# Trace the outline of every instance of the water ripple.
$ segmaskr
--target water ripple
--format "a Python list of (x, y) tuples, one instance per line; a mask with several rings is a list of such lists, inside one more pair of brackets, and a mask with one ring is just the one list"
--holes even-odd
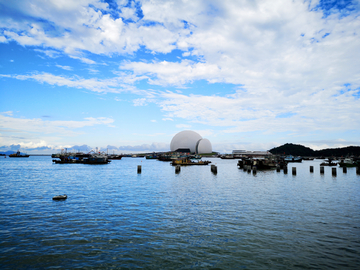
[[(156, 269), (164, 268), (177, 269), (207, 268), (212, 269), (315, 269), (355, 269), (360, 267), (360, 178), (351, 167), (346, 174), (339, 172), (337, 178), (331, 177), (331, 171), (326, 169), (325, 174), (309, 173), (309, 164), (318, 169), (318, 161), (297, 163), (297, 176), (270, 171), (258, 172), (255, 176), (237, 168), (234, 160), (212, 160), (218, 167), (218, 175), (211, 174), (210, 167), (182, 167), (180, 174), (175, 174), (174, 168), (167, 163), (154, 160), (124, 158), (104, 166), (92, 166), (81, 164), (52, 164), (50, 157), (31, 157), (25, 160), (1, 159), (0, 164), (0, 212), (0, 263), (3, 269), (23, 269), (36, 268), (131, 269), (135, 268)], [(53, 201), (52, 197), (59, 194), (68, 194), (67, 201)], [(137, 174), (136, 169), (141, 164), (143, 174)]]

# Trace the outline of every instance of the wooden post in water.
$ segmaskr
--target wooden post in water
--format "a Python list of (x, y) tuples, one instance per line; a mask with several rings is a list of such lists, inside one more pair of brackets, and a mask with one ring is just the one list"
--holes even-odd
[(360, 166), (356, 167), (356, 172), (359, 176), (360, 174)]
[(324, 167), (322, 166), (320, 166), (320, 174), (324, 174)]
[(217, 174), (217, 166), (215, 165), (211, 165), (211, 171), (213, 174)]
[(248, 165), (247, 170), (248, 173), (252, 172), (251, 171), (251, 165)]
[(334, 176), (338, 175), (337, 174), (336, 168), (332, 168), (332, 175)]
[(280, 172), (280, 165), (277, 165), (276, 167), (276, 171), (279, 172)]
[(296, 167), (292, 167), (292, 175), (296, 175)]
[(137, 173), (140, 174), (141, 174), (141, 165), (138, 165), (137, 168)]
[(314, 166), (310, 166), (310, 173), (313, 173), (314, 171)]
[(287, 174), (288, 173), (288, 169), (287, 166), (284, 166), (283, 168), (284, 174)]
[(345, 165), (343, 168), (343, 173), (347, 173), (347, 167)]
[(256, 175), (257, 171), (257, 167), (255, 166), (253, 166), (252, 171), (253, 169), (253, 174)]
[(177, 165), (175, 168), (175, 172), (176, 174), (180, 173), (180, 165)]

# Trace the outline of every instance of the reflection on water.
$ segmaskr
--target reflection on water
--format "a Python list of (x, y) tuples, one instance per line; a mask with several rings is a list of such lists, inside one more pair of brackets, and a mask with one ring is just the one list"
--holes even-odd
[[(0, 263), (2, 269), (41, 268), (142, 268), (155, 269), (168, 268), (269, 269), (318, 268), (357, 269), (360, 265), (360, 176), (355, 174), (355, 168), (349, 168), (345, 175), (338, 167), (337, 177), (331, 176), (331, 168), (325, 168), (325, 175), (319, 173), (319, 161), (305, 161), (300, 164), (289, 164), (289, 174), (274, 171), (258, 172), (255, 176), (237, 168), (235, 160), (211, 159), (218, 167), (218, 175), (211, 174), (210, 166), (182, 167), (180, 174), (175, 174), (174, 168), (167, 163), (154, 160), (127, 158), (112, 161), (109, 165), (52, 164), (50, 157), (33, 157), (17, 160), (0, 158), (0, 197), (1, 201), (0, 208)], [(52, 197), (59, 194), (68, 194), (67, 201), (53, 201)], [(297, 167), (297, 176), (290, 175), (292, 166)], [(142, 173), (137, 175), (137, 165), (142, 165)], [(314, 165), (315, 173), (309, 173), (309, 165)]]

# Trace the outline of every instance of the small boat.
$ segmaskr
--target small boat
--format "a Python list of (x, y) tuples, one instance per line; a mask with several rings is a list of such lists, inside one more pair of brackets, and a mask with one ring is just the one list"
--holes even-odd
[(146, 155), (146, 159), (158, 159), (158, 155), (154, 153), (148, 155)]
[(358, 166), (358, 163), (356, 162), (351, 158), (345, 158), (345, 159), (340, 161), (339, 166), (342, 167), (354, 167)]
[(108, 157), (104, 155), (93, 155), (87, 158), (83, 159), (83, 163), (86, 164), (107, 164), (111, 162), (112, 161), (108, 160)]
[(245, 166), (249, 166), (252, 168), (256, 167), (256, 169), (261, 170), (265, 170), (274, 169), (277, 167), (277, 163), (273, 158), (269, 157), (259, 157), (255, 158), (242, 158), (242, 159), (238, 161), (237, 166), (241, 169), (245, 168), (243, 167)]
[(321, 166), (337, 166), (337, 163), (331, 162), (334, 160), (330, 158), (327, 160), (326, 159), (324, 163), (323, 161), (320, 165)]
[(52, 199), (55, 200), (66, 200), (67, 199), (67, 195), (65, 194), (63, 195), (58, 195), (53, 197)]
[(159, 158), (156, 158), (160, 161), (171, 161), (174, 159), (171, 159), (171, 155), (164, 154), (157, 157)]
[(8, 155), (10, 156), (8, 157), (16, 157), (17, 158), (21, 157), (25, 158), (30, 156), (28, 155), (22, 155), (19, 150), (15, 153), (13, 154)]
[(171, 165), (174, 166), (179, 165), (183, 166), (194, 165), (207, 165), (212, 162), (210, 161), (199, 161), (197, 162), (191, 161), (189, 157), (183, 157), (185, 158), (180, 158), (172, 160)]
[(223, 155), (219, 158), (224, 159), (235, 159), (234, 155)]

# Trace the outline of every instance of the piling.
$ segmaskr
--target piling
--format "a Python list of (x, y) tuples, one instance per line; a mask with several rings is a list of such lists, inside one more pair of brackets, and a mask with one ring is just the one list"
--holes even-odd
[(280, 172), (280, 166), (278, 164), (276, 167), (276, 171), (279, 172)]
[(254, 175), (256, 175), (257, 171), (257, 167), (255, 166), (253, 166), (252, 170)]
[(360, 175), (360, 166), (359, 166), (357, 167), (356, 168), (356, 174)]
[(334, 176), (338, 175), (337, 174), (336, 168), (332, 168), (332, 175)]
[(247, 170), (248, 173), (252, 172), (251, 171), (251, 165), (248, 165)]
[(320, 174), (324, 174), (324, 167), (322, 166), (320, 166)]
[(287, 174), (288, 173), (288, 169), (287, 166), (284, 166), (283, 168), (284, 174)]
[(217, 166), (215, 165), (211, 165), (211, 171), (213, 174), (217, 174)]
[(347, 173), (347, 167), (345, 165), (343, 168), (343, 173)]
[(314, 171), (314, 166), (310, 166), (310, 173), (313, 173)]
[(243, 165), (243, 171), (247, 171), (247, 165)]
[(180, 173), (180, 165), (177, 165), (175, 168), (175, 172), (176, 174)]
[(137, 173), (140, 174), (141, 174), (141, 165), (138, 165), (137, 168)]
[(292, 167), (292, 175), (296, 175), (296, 167)]

